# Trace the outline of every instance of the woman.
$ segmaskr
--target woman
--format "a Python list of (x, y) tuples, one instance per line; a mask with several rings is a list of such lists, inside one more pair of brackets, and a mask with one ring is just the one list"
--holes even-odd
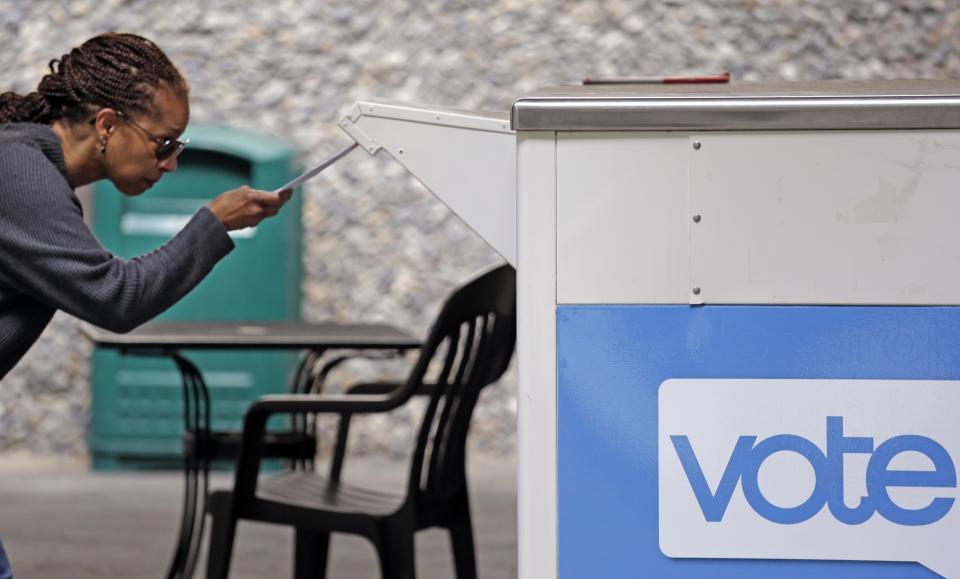
[[(264, 218), (274, 215), (290, 197), (289, 190), (280, 195), (244, 187), (223, 193), (197, 212), (178, 235), (154, 252), (126, 261), (105, 251), (85, 224), (74, 188), (107, 178), (125, 195), (140, 195), (177, 166), (177, 156), (186, 144), (178, 140), (189, 120), (188, 84), (167, 57), (153, 42), (132, 34), (111, 33), (97, 36), (50, 63), (50, 74), (44, 76), (36, 91), (23, 96), (8, 92), (0, 95), (0, 379), (7, 374), (39, 336), (57, 309), (113, 331), (126, 332), (164, 311), (195, 287), (234, 246), (226, 231), (257, 225)], [(0, 579), (11, 574), (0, 544)]]

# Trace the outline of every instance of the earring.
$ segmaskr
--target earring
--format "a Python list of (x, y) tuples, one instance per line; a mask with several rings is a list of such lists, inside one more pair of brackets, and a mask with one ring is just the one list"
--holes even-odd
[(106, 140), (105, 138), (101, 138), (99, 142), (100, 142), (100, 148), (99, 150), (101, 154), (105, 154), (106, 152)]

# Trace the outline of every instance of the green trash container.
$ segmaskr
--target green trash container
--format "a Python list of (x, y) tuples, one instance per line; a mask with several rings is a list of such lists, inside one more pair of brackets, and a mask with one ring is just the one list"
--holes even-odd
[[(94, 231), (102, 243), (115, 254), (127, 259), (153, 250), (175, 235), (196, 211), (219, 193), (245, 184), (258, 189), (273, 190), (297, 174), (293, 148), (286, 142), (225, 128), (191, 127), (185, 134), (191, 142), (178, 159), (178, 169), (140, 197), (126, 197), (108, 183), (98, 183), (94, 189), (93, 211)], [(182, 454), (183, 411), (180, 374), (168, 358), (123, 356), (112, 350), (96, 349), (92, 361), (92, 410), (89, 443), (95, 470), (179, 467)], [(299, 319), (300, 307), (301, 259), (301, 195), (296, 194), (278, 215), (255, 228), (230, 233), (237, 247), (185, 298), (157, 319), (171, 321), (255, 321)], [(297, 353), (260, 352), (252, 353), (186, 352), (203, 374), (212, 395), (212, 429), (239, 429), (244, 411), (252, 399), (264, 394), (285, 391), (296, 366)]]

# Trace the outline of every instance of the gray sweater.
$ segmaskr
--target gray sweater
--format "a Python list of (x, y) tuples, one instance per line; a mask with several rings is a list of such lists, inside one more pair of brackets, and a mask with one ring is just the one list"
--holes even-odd
[(59, 139), (49, 126), (19, 123), (0, 125), (0, 380), (32, 346), (57, 309), (112, 331), (127, 332), (166, 310), (196, 286), (234, 246), (224, 227), (208, 209), (203, 207), (175, 237), (154, 252), (126, 261), (103, 249), (83, 220), (81, 205), (66, 178), (66, 167)]

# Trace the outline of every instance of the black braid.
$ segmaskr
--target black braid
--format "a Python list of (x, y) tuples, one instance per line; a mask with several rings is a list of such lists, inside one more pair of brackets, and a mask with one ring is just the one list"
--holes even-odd
[(129, 114), (150, 113), (157, 89), (166, 85), (185, 97), (190, 89), (181, 74), (159, 47), (151, 41), (137, 35), (125, 33), (106, 33), (93, 38), (59, 58), (50, 61), (49, 66), (51, 72), (43, 77), (36, 91), (23, 96), (10, 92), (0, 94), (0, 122), (29, 122), (49, 124), (58, 119), (65, 118), (72, 121), (84, 120), (100, 108), (109, 107)]

